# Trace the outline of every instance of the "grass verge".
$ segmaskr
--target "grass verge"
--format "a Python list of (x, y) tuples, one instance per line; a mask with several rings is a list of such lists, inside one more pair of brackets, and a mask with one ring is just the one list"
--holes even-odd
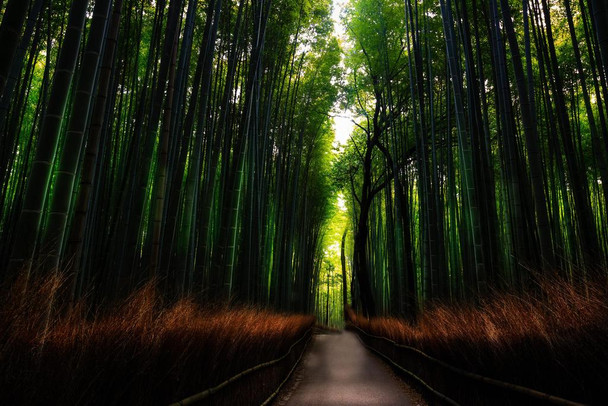
[(413, 347), (458, 368), (496, 379), (527, 387), (575, 401), (592, 404), (605, 404), (608, 394), (608, 297), (605, 286), (592, 284), (577, 288), (564, 281), (546, 280), (539, 283), (539, 288), (533, 293), (523, 295), (497, 294), (478, 305), (437, 305), (425, 311), (414, 325), (398, 318), (376, 318), (369, 320), (349, 310), (349, 316), (352, 323), (371, 334), (388, 338), (398, 343)]
[[(147, 285), (108, 311), (91, 315), (83, 302), (64, 310), (51, 305), (62, 285), (58, 277), (30, 284), (28, 290), (13, 288), (0, 305), (0, 404), (109, 405), (113, 404), (164, 405), (177, 401), (216, 385), (252, 366), (278, 358), (286, 353), (292, 344), (314, 325), (314, 318), (310, 316), (277, 314), (257, 308), (203, 308), (190, 299), (184, 299), (172, 305), (164, 305), (152, 284)], [(220, 391), (208, 402), (215, 404), (254, 404), (263, 401), (284, 378), (304, 346), (304, 339), (300, 348), (295, 348), (292, 355), (274, 366), (255, 372)]]

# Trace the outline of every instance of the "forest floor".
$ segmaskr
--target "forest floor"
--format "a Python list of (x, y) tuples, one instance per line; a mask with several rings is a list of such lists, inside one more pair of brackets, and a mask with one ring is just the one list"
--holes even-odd
[(402, 405), (406, 406), (425, 405), (420, 395), (393, 374), (388, 366), (365, 349), (355, 334), (347, 330), (339, 333), (316, 335), (309, 351), (304, 359), (301, 367), (292, 379), (291, 385), (287, 388), (276, 404), (281, 406), (316, 405)]
[(202, 306), (187, 298), (175, 303), (165, 303), (153, 284), (148, 284), (123, 301), (104, 311), (91, 311), (84, 302), (64, 309), (59, 301), (48, 300), (60, 296), (63, 281), (55, 277), (44, 280), (31, 282), (26, 290), (19, 284), (5, 296), (0, 295), (0, 405), (166, 405), (215, 387), (249, 368), (283, 357), (285, 358), (273, 365), (242, 377), (222, 390), (211, 393), (205, 400), (214, 405), (239, 405), (260, 404), (272, 394), (288, 373), (305, 346), (314, 322), (313, 316), (279, 314), (253, 307), (234, 308)]
[[(561, 280), (540, 279), (535, 288), (523, 293), (498, 293), (483, 300), (476, 306), (472, 304), (438, 304), (426, 310), (414, 324), (397, 318), (383, 317), (368, 319), (349, 310), (349, 317), (352, 324), (371, 335), (385, 338), (399, 344), (415, 348), (454, 367), (477, 374), (586, 404), (605, 404), (608, 397), (608, 351), (608, 295), (605, 282), (576, 284)], [(410, 363), (409, 352), (395, 350), (391, 358), (402, 365)], [(376, 339), (374, 343), (389, 351), (392, 346), (385, 341)]]

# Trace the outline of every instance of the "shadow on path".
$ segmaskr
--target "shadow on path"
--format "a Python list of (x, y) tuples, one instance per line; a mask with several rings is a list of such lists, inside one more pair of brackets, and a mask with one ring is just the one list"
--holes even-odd
[(309, 405), (401, 405), (405, 406), (424, 405), (420, 396), (394, 375), (389, 367), (365, 349), (354, 333), (345, 331), (340, 334), (323, 334), (315, 336), (312, 347), (303, 360), (303, 364), (295, 379), (295, 384), (283, 397), (277, 404), (290, 406)]

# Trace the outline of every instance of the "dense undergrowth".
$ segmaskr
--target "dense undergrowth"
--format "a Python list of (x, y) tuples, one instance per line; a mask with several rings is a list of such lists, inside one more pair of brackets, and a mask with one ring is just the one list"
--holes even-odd
[[(15, 404), (108, 405), (115, 404), (144, 405), (169, 404), (218, 384), (247, 368), (282, 356), (315, 322), (310, 316), (276, 314), (256, 308), (202, 308), (189, 298), (170, 305), (163, 304), (152, 283), (147, 285), (110, 310), (91, 315), (84, 303), (66, 308), (48, 308), (49, 298), (56, 296), (61, 286), (61, 279), (51, 278), (41, 282), (31, 283), (27, 291), (15, 288), (5, 297), (0, 310), (0, 404)], [(291, 355), (285, 361), (240, 380), (213, 398), (213, 404), (248, 404), (253, 398), (265, 399), (281, 381), (293, 363)], [(294, 354), (303, 349), (304, 341)]]
[(523, 295), (498, 294), (484, 301), (480, 306), (466, 305), (437, 305), (425, 311), (415, 324), (396, 318), (377, 318), (369, 320), (349, 310), (351, 322), (371, 334), (386, 337), (396, 342), (417, 348), (432, 356), (457, 367), (486, 376), (528, 387), (584, 403), (602, 404), (608, 397), (608, 295), (604, 286), (598, 284), (576, 287), (566, 282), (545, 280), (539, 283), (536, 292)]

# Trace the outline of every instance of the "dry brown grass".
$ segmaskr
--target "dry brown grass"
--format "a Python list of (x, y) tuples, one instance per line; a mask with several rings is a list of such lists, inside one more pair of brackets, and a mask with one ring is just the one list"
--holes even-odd
[[(164, 306), (152, 283), (147, 285), (104, 314), (89, 315), (83, 302), (69, 309), (49, 308), (49, 298), (56, 297), (63, 282), (58, 278), (51, 278), (31, 284), (27, 291), (14, 287), (0, 307), (0, 404), (84, 404), (88, 405), (133, 404), (150, 405), (174, 402), (215, 385), (251, 366), (280, 357), (314, 324), (311, 316), (275, 314), (258, 308), (202, 308), (189, 298), (168, 306)], [(291, 365), (287, 364), (266, 370), (232, 388), (226, 388), (216, 403), (247, 404), (252, 393), (261, 396), (270, 393)]]
[(608, 397), (608, 295), (604, 285), (594, 284), (578, 288), (564, 281), (546, 280), (539, 283), (539, 289), (533, 294), (522, 295), (500, 294), (486, 300), (479, 306), (467, 305), (438, 305), (424, 312), (415, 325), (396, 318), (377, 318), (370, 321), (350, 311), (350, 317), (355, 324), (372, 334), (386, 337), (400, 343), (420, 349), (428, 354), (458, 367), (487, 376), (533, 388), (574, 400), (597, 404), (602, 404)]

